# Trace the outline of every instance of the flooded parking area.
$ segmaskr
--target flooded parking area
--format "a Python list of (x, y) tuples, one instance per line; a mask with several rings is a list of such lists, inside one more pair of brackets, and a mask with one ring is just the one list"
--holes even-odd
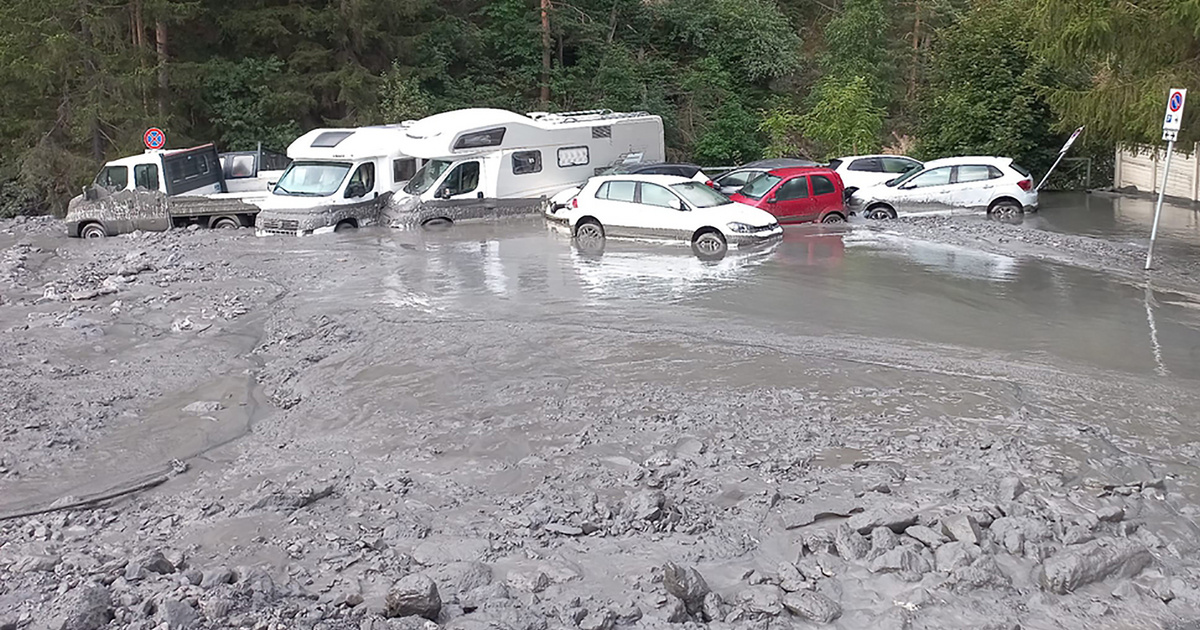
[[(1142, 206), (1098, 197), (1048, 197), (1043, 210), (980, 248), (898, 223), (790, 227), (775, 245), (703, 262), (685, 246), (612, 240), (601, 255), (586, 254), (539, 218), (459, 225), (442, 232), (382, 229), (298, 239), (197, 232), (92, 242), (16, 237), (10, 247), (12, 298), (2, 304), (5, 385), (24, 384), (0, 457), (0, 523), (26, 553), (73, 553), (99, 542), (135, 556), (148, 547), (186, 549), (191, 567), (255, 566), (279, 586), (257, 611), (353, 595), (357, 604), (323, 607), (310, 627), (359, 627), (386, 612), (385, 598), (403, 575), (430, 575), (445, 592), (445, 625), (483, 623), (529, 630), (583, 606), (620, 626), (656, 626), (676, 617), (663, 563), (696, 568), (716, 595), (712, 611), (683, 614), (749, 628), (797, 597), (837, 611), (832, 627), (1096, 627), (1158, 627), (1200, 617), (1195, 514), (1200, 513), (1199, 296), (1177, 281), (1168, 286), (1004, 244), (1070, 235), (1134, 245), (1146, 225)], [(1172, 208), (1160, 251), (1168, 264), (1198, 245), (1186, 209)], [(90, 504), (59, 525), (52, 516), (8, 517), (103, 495), (148, 480), (158, 482), (133, 498)], [(476, 607), (458, 576), (462, 563), (477, 563), (499, 585)], [(16, 611), (43, 583), (20, 576), (0, 602)], [(957, 232), (990, 229), (981, 218), (945, 224)], [(196, 587), (198, 610), (227, 591)], [(126, 278), (111, 293), (84, 294), (115, 276)], [(126, 588), (145, 598), (156, 588), (152, 579)]]

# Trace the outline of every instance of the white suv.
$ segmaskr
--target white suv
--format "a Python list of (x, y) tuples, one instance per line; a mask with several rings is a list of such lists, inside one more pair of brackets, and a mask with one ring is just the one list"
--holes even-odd
[(1003, 218), (1036, 211), (1038, 204), (1038, 195), (1028, 170), (1014, 163), (1012, 158), (976, 156), (937, 159), (926, 163), (924, 167), (880, 185), (859, 189), (850, 198), (849, 206), (853, 213), (873, 219), (892, 218), (905, 214), (943, 213), (956, 210), (986, 210), (989, 215)]
[(922, 163), (912, 158), (896, 155), (865, 155), (839, 158), (831, 161), (828, 167), (836, 171), (843, 180), (847, 198), (856, 190), (884, 183), (908, 172), (922, 167)]

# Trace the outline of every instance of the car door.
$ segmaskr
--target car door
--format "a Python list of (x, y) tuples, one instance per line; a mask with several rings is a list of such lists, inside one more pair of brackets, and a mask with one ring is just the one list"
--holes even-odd
[(880, 178), (883, 168), (881, 160), (875, 157), (869, 157), (852, 160), (841, 174), (847, 188), (865, 188), (881, 182)]
[(818, 221), (829, 212), (844, 212), (844, 199), (843, 195), (831, 178), (825, 175), (815, 174), (809, 176), (812, 201), (812, 216), (809, 220)]
[(816, 214), (814, 200), (810, 197), (808, 177), (804, 175), (797, 175), (783, 181), (767, 196), (767, 204), (766, 208), (771, 214), (775, 215), (780, 223), (795, 223), (814, 220)]
[(580, 206), (585, 214), (590, 214), (600, 221), (607, 235), (617, 237), (635, 235), (641, 212), (640, 206), (636, 203), (638, 182), (625, 180), (612, 180), (602, 183), (596, 190), (594, 198), (581, 200)]
[(951, 207), (950, 202), (952, 191), (951, 179), (954, 167), (946, 166), (927, 170), (917, 175), (900, 186), (895, 197), (895, 208), (898, 212), (919, 213), (938, 211), (943, 211)]
[(997, 168), (986, 165), (961, 165), (954, 168), (955, 172), (950, 194), (950, 205), (959, 208), (974, 209), (986, 207), (991, 199), (996, 180), (1001, 174)]
[(455, 200), (480, 199), (484, 196), (483, 192), (481, 165), (479, 161), (474, 160), (459, 163), (446, 175), (438, 186), (439, 198)]
[(634, 227), (637, 236), (645, 238), (681, 240), (689, 240), (691, 236), (690, 222), (691, 218), (681, 199), (665, 186), (649, 182), (639, 182), (638, 198), (640, 207), (639, 225)]

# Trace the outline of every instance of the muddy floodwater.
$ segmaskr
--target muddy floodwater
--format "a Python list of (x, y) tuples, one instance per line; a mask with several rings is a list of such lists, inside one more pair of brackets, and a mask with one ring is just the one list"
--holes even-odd
[(687, 246), (610, 241), (602, 255), (586, 255), (538, 217), (452, 227), (445, 231), (373, 229), (314, 238), (255, 238), (246, 231), (179, 231), (92, 241), (66, 240), (50, 222), (9, 222), (1, 227), (0, 374), (7, 399), (0, 406), (0, 627), (55, 627), (83, 610), (113, 627), (423, 628), (606, 629), (694, 623), (716, 627), (959, 628), (1191, 628), (1200, 615), (1200, 283), (1196, 283), (1200, 222), (1191, 207), (1167, 207), (1154, 275), (1140, 274), (1153, 208), (1151, 200), (1047, 193), (1041, 212), (1011, 226), (974, 217), (793, 227), (772, 247), (701, 262)]

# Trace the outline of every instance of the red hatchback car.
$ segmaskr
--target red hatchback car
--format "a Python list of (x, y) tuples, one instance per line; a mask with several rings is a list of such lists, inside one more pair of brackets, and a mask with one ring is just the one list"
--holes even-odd
[(829, 168), (796, 167), (771, 170), (751, 180), (738, 192), (732, 195), (731, 199), (766, 211), (777, 217), (779, 224), (807, 222), (838, 223), (846, 221), (844, 204), (844, 185), (839, 175)]

